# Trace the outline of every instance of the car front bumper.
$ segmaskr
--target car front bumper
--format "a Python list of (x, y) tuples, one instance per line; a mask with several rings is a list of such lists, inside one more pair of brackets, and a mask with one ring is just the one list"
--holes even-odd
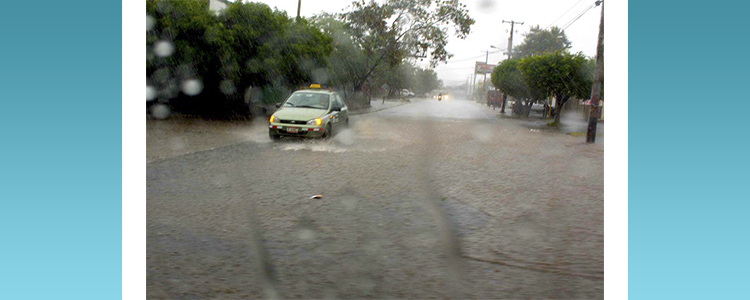
[(296, 137), (305, 137), (312, 138), (321, 137), (324, 135), (325, 129), (323, 126), (307, 125), (294, 125), (274, 124), (270, 124), (269, 127), (269, 133), (273, 135), (287, 136)]

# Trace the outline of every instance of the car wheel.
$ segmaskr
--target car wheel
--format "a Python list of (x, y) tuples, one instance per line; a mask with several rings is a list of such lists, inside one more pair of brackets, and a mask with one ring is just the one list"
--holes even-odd
[(327, 139), (331, 138), (332, 134), (332, 129), (331, 124), (328, 124), (326, 127), (326, 128), (322, 137), (323, 139)]
[(276, 135), (270, 132), (269, 131), (269, 136), (272, 141), (276, 141), (280, 140), (281, 136), (280, 135)]

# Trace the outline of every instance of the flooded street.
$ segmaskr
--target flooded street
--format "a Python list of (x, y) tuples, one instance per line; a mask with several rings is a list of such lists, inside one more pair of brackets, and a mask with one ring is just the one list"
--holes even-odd
[(217, 122), (182, 120), (148, 121), (147, 186), (147, 297), (158, 299), (320, 298), (524, 298), (603, 299), (603, 217), (604, 202), (603, 143), (585, 144), (585, 138), (529, 128), (525, 121), (500, 117), (497, 112), (475, 102), (423, 100), (373, 113), (351, 116), (351, 128), (336, 133), (332, 140), (283, 139), (275, 144), (268, 137), (266, 119), (253, 122)]

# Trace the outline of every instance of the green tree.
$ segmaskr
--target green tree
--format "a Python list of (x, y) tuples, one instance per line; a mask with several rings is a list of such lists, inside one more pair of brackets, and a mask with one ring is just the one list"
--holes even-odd
[(581, 53), (574, 54), (558, 52), (541, 55), (525, 57), (518, 63), (518, 68), (523, 76), (524, 81), (530, 90), (538, 90), (546, 95), (553, 94), (556, 100), (555, 115), (555, 124), (559, 124), (561, 112), (568, 100), (572, 98), (585, 99), (590, 97), (593, 78), (593, 61), (587, 58)]
[(413, 64), (407, 61), (405, 61), (400, 64), (392, 67), (388, 66), (384, 66), (384, 70), (378, 73), (380, 76), (376, 79), (377, 84), (385, 84), (389, 87), (387, 93), (389, 97), (395, 97), (400, 95), (400, 91), (404, 89), (413, 89), (416, 79), (416, 70)]
[(442, 61), (446, 62), (450, 55), (445, 48), (448, 41), (448, 27), (454, 27), (456, 36), (463, 39), (467, 36), (474, 21), (469, 16), (465, 6), (456, 0), (388, 0), (381, 2), (361, 0), (353, 2), (348, 12), (337, 15), (340, 19), (344, 21), (355, 45), (359, 47), (364, 53), (365, 59), (365, 69), (352, 78), (354, 89), (359, 90), (364, 83), (384, 64), (391, 66), (399, 65), (404, 59), (416, 57), (428, 58), (433, 66)]
[[(324, 73), (333, 47), (331, 38), (304, 19), (295, 22), (283, 12), (270, 9), (266, 4), (234, 2), (218, 18), (224, 31), (220, 31), (230, 41), (219, 45), (230, 45), (227, 49), (220, 49), (219, 54), (222, 58), (221, 68), (223, 77), (222, 82), (229, 80), (232, 84), (244, 89), (250, 86), (259, 86), (291, 89), (310, 82), (319, 80), (320, 74)], [(276, 97), (266, 97), (268, 102), (277, 102), (281, 100)]]
[(491, 75), (491, 83), (503, 93), (503, 104), (509, 95), (519, 101), (514, 109), (514, 113), (523, 115), (528, 117), (532, 105), (536, 101), (544, 98), (544, 94), (542, 90), (527, 85), (523, 75), (519, 69), (519, 65), (522, 59), (515, 59), (505, 60), (495, 67)]
[(437, 73), (433, 69), (425, 68), (418, 68), (415, 73), (415, 77), (414, 93), (418, 95), (424, 95), (442, 87), (442, 82), (438, 78)]
[[(155, 26), (147, 34), (147, 77), (150, 83), (158, 86), (159, 96), (172, 99), (180, 96), (180, 83), (189, 78), (200, 80), (203, 88), (199, 95), (189, 95), (197, 109), (221, 112), (249, 108), (244, 95), (248, 87), (256, 87), (264, 92), (260, 99), (269, 102), (278, 102), (288, 91), (313, 80), (325, 71), (333, 47), (331, 38), (304, 20), (296, 22), (280, 11), (271, 9), (266, 4), (236, 2), (230, 5), (218, 16), (209, 11), (207, 3), (203, 1), (157, 0), (147, 0), (147, 13), (152, 19)], [(154, 44), (158, 41), (171, 42), (174, 46), (174, 53), (166, 58), (154, 54)]]
[[(147, 78), (149, 84), (156, 87), (159, 101), (166, 102), (180, 95), (180, 81), (193, 78), (201, 79), (201, 74), (205, 75), (210, 71), (213, 58), (209, 53), (203, 50), (209, 47), (203, 38), (205, 30), (215, 23), (214, 16), (209, 12), (207, 3), (195, 1), (146, 1), (146, 11), (152, 20), (153, 26), (146, 34), (147, 58), (146, 62)], [(172, 47), (171, 53), (158, 50), (157, 46), (163, 49)]]
[(528, 56), (537, 55), (559, 51), (564, 52), (571, 48), (571, 44), (564, 32), (559, 28), (554, 26), (547, 29), (543, 29), (538, 25), (531, 27), (530, 32), (526, 34), (523, 42), (517, 46), (513, 48), (514, 57), (520, 58)]
[[(365, 52), (354, 42), (345, 22), (341, 20), (334, 15), (324, 13), (311, 19), (312, 24), (321, 30), (328, 36), (332, 37), (332, 51), (329, 57), (329, 62), (328, 67), (325, 72), (318, 77), (320, 83), (326, 83), (343, 92), (346, 99), (349, 98), (355, 91), (355, 83), (358, 77), (367, 72)], [(369, 87), (375, 83), (365, 86)]]

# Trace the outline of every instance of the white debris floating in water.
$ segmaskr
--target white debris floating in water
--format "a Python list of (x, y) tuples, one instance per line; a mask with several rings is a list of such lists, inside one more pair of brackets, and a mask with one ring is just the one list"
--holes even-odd
[(174, 52), (174, 47), (172, 43), (168, 41), (164, 41), (163, 40), (155, 42), (154, 47), (154, 51), (158, 57), (167, 57), (173, 54)]
[(201, 81), (197, 79), (187, 79), (189, 80), (184, 80), (181, 84), (181, 89), (186, 95), (193, 96), (200, 94), (202, 90), (203, 86)]

